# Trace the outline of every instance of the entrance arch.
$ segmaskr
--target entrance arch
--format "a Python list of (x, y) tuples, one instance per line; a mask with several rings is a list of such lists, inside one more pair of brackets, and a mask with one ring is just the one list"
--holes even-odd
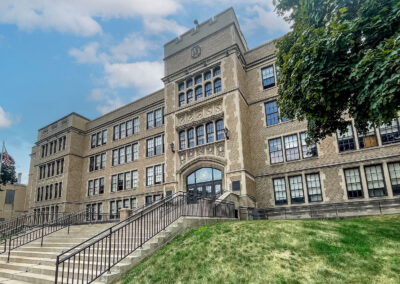
[(202, 197), (214, 198), (222, 194), (222, 171), (218, 169), (209, 167), (204, 167), (194, 171), (186, 177), (186, 181), (188, 196), (188, 201), (192, 202), (196, 202), (197, 198)]

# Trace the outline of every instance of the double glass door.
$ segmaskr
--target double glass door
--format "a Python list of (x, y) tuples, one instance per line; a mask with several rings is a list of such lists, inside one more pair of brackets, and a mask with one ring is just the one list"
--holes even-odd
[(201, 168), (188, 176), (187, 181), (188, 203), (196, 203), (198, 198), (214, 198), (220, 196), (222, 193), (222, 180), (221, 171), (216, 169), (210, 168)]

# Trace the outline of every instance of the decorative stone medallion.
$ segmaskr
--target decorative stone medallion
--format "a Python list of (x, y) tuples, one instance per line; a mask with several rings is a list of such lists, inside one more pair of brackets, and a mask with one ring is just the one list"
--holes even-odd
[(195, 46), (191, 49), (191, 56), (193, 59), (198, 58), (201, 54), (201, 50), (200, 46), (197, 45)]

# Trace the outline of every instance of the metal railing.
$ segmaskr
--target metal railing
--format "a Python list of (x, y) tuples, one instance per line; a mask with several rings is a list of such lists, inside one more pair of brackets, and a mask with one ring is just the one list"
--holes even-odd
[(196, 203), (188, 203), (187, 193), (179, 192), (173, 196), (161, 200), (149, 208), (141, 210), (122, 223), (117, 224), (111, 227), (107, 230), (94, 236), (88, 241), (82, 243), (57, 256), (55, 278), (55, 283), (90, 283), (94, 281), (106, 272), (110, 272), (111, 268), (139, 248), (149, 240), (179, 218), (185, 216), (210, 217), (218, 217), (235, 218), (235, 208), (233, 203), (220, 201), (213, 199), (199, 198)]

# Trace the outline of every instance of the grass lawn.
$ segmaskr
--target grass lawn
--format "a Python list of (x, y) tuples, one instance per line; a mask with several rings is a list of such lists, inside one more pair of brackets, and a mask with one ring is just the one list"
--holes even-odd
[(123, 280), (122, 284), (133, 283), (344, 283), (400, 283), (400, 215), (382, 216), (341, 220), (282, 220), (250, 221), (219, 223), (199, 228), (177, 237), (168, 245), (164, 247), (141, 264), (130, 271)]

